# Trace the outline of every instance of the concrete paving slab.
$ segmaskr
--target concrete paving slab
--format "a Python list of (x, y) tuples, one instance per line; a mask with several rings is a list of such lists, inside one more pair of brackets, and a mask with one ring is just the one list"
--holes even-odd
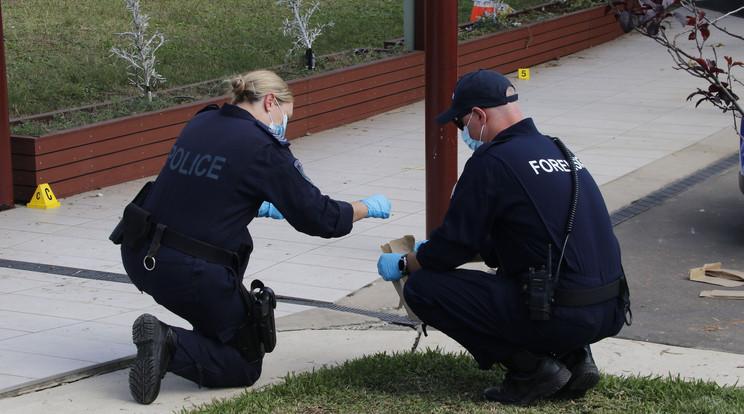
[(117, 359), (124, 355), (129, 355), (136, 352), (134, 345), (111, 341), (109, 337), (101, 337), (107, 340), (101, 340), (89, 339), (81, 337), (59, 335), (54, 332), (46, 331), (0, 340), (0, 351), (12, 351), (37, 355), (98, 363), (101, 363)]
[(7, 329), (0, 328), (0, 341), (7, 339), (25, 335), (28, 333), (24, 331)]
[(98, 317), (116, 315), (127, 311), (127, 309), (115, 307), (108, 305), (101, 305), (90, 303), (82, 303), (59, 299), (54, 299), (34, 297), (12, 293), (0, 295), (0, 310), (21, 312), (29, 314), (35, 314), (54, 317), (74, 319), (83, 321), (88, 320), (93, 317)]
[(81, 321), (74, 319), (56, 317), (45, 315), (15, 311), (0, 310), (0, 328), (5, 329), (9, 329), (21, 331), (29, 333), (32, 332), (38, 332), (56, 328), (80, 323)]
[(40, 281), (42, 280), (26, 279), (18, 276), (0, 275), (0, 293), (8, 293), (21, 292), (25, 290), (32, 290), (55, 283), (55, 280)]

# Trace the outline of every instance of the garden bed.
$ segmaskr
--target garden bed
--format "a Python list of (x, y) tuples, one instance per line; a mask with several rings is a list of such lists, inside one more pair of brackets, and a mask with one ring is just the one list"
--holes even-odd
[[(49, 183), (60, 198), (66, 196), (155, 174), (159, 171), (170, 148), (184, 124), (204, 105), (225, 102), (223, 97), (184, 104), (163, 110), (135, 115), (34, 137), (14, 135), (12, 141), (15, 199), (20, 202), (27, 201), (38, 184)], [(424, 99), (424, 52), (413, 52), (398, 56), (289, 81), (296, 98), (294, 117), (287, 132), (290, 139), (355, 121)], [(506, 73), (555, 59), (619, 37), (622, 32), (606, 6), (600, 6), (459, 43), (459, 73), (481, 68), (494, 69)]]

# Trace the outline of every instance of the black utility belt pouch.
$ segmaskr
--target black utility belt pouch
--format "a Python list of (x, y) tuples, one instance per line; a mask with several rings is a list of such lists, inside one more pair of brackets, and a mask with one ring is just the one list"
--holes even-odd
[(247, 311), (246, 321), (237, 332), (234, 344), (246, 360), (255, 361), (274, 350), (277, 342), (274, 312), (276, 305), (276, 298), (272, 289), (264, 285), (259, 279), (252, 281), (250, 291), (241, 284), (241, 291)]
[(552, 274), (544, 266), (538, 269), (530, 268), (527, 273), (522, 275), (522, 285), (529, 314), (531, 320), (540, 321), (546, 321), (551, 319), (551, 311), (554, 298), (554, 288)]
[(149, 192), (153, 182), (147, 182), (140, 190), (131, 203), (125, 207), (122, 218), (109, 237), (112, 242), (118, 245), (123, 243), (129, 246), (133, 246), (139, 241), (147, 237), (151, 227), (149, 219), (150, 215), (142, 206)]

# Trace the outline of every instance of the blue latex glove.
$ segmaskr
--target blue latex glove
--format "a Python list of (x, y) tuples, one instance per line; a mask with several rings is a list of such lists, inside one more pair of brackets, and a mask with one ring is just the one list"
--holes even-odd
[(381, 195), (373, 195), (360, 201), (368, 208), (368, 213), (367, 217), (380, 218), (386, 219), (390, 217), (391, 203), (385, 196)]
[(261, 205), (258, 212), (257, 217), (268, 217), (279, 220), (284, 219), (284, 217), (280, 211), (271, 203), (264, 201)]
[(403, 276), (398, 266), (400, 260), (402, 255), (398, 253), (384, 253), (380, 255), (377, 263), (378, 273), (385, 281), (393, 281), (398, 280)]
[(428, 240), (420, 240), (415, 243), (414, 249), (414, 253), (417, 253), (421, 245), (422, 245), (428, 242)]

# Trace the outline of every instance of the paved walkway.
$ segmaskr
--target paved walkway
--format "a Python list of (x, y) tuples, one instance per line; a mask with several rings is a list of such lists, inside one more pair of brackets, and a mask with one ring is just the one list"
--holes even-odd
[[(730, 118), (704, 106), (695, 110), (683, 99), (695, 88), (690, 76), (671, 70), (669, 56), (651, 41), (633, 34), (612, 42), (532, 69), (532, 81), (515, 81), (525, 112), (534, 117), (542, 132), (562, 137), (593, 173), (613, 209), (633, 200), (628, 195), (655, 189), (656, 178), (618, 187), (614, 184), (622, 177), (673, 157), (687, 147), (713, 139), (730, 140), (730, 148), (720, 147), (661, 173), (666, 181), (680, 176), (702, 160), (735, 152), (737, 145)], [(315, 183), (332, 197), (351, 201), (379, 192), (391, 198), (394, 212), (389, 220), (370, 219), (357, 223), (349, 236), (332, 240), (312, 238), (294, 231), (286, 222), (260, 218), (250, 225), (256, 246), (245, 279), (260, 278), (282, 295), (335, 302), (377, 280), (375, 264), (381, 242), (407, 234), (424, 237), (424, 198), (423, 101), (372, 118), (294, 141), (291, 148)], [(0, 392), (29, 382), (133, 354), (128, 328), (141, 312), (152, 312), (170, 323), (189, 326), (127, 284), (0, 268)], [(17, 260), (123, 274), (117, 248), (106, 240), (126, 204), (145, 180), (140, 180), (63, 199), (59, 210), (41, 211), (21, 207), (0, 213), (0, 259)], [(303, 311), (306, 307), (281, 303), (278, 308), (280, 318)], [(744, 56), (744, 44), (726, 45), (723, 54)], [(27, 401), (33, 396), (0, 400), (0, 410)], [(335, 351), (324, 356), (324, 361), (340, 361), (347, 353)], [(460, 145), (459, 164), (461, 169), (471, 151)], [(113, 398), (116, 405), (127, 399), (120, 391), (99, 398)], [(189, 396), (196, 388), (182, 385), (180, 397)], [(742, 19), (730, 19), (741, 33)], [(303, 358), (304, 345), (291, 348)], [(286, 364), (282, 375), (294, 365)], [(95, 384), (95, 380), (74, 385)]]

